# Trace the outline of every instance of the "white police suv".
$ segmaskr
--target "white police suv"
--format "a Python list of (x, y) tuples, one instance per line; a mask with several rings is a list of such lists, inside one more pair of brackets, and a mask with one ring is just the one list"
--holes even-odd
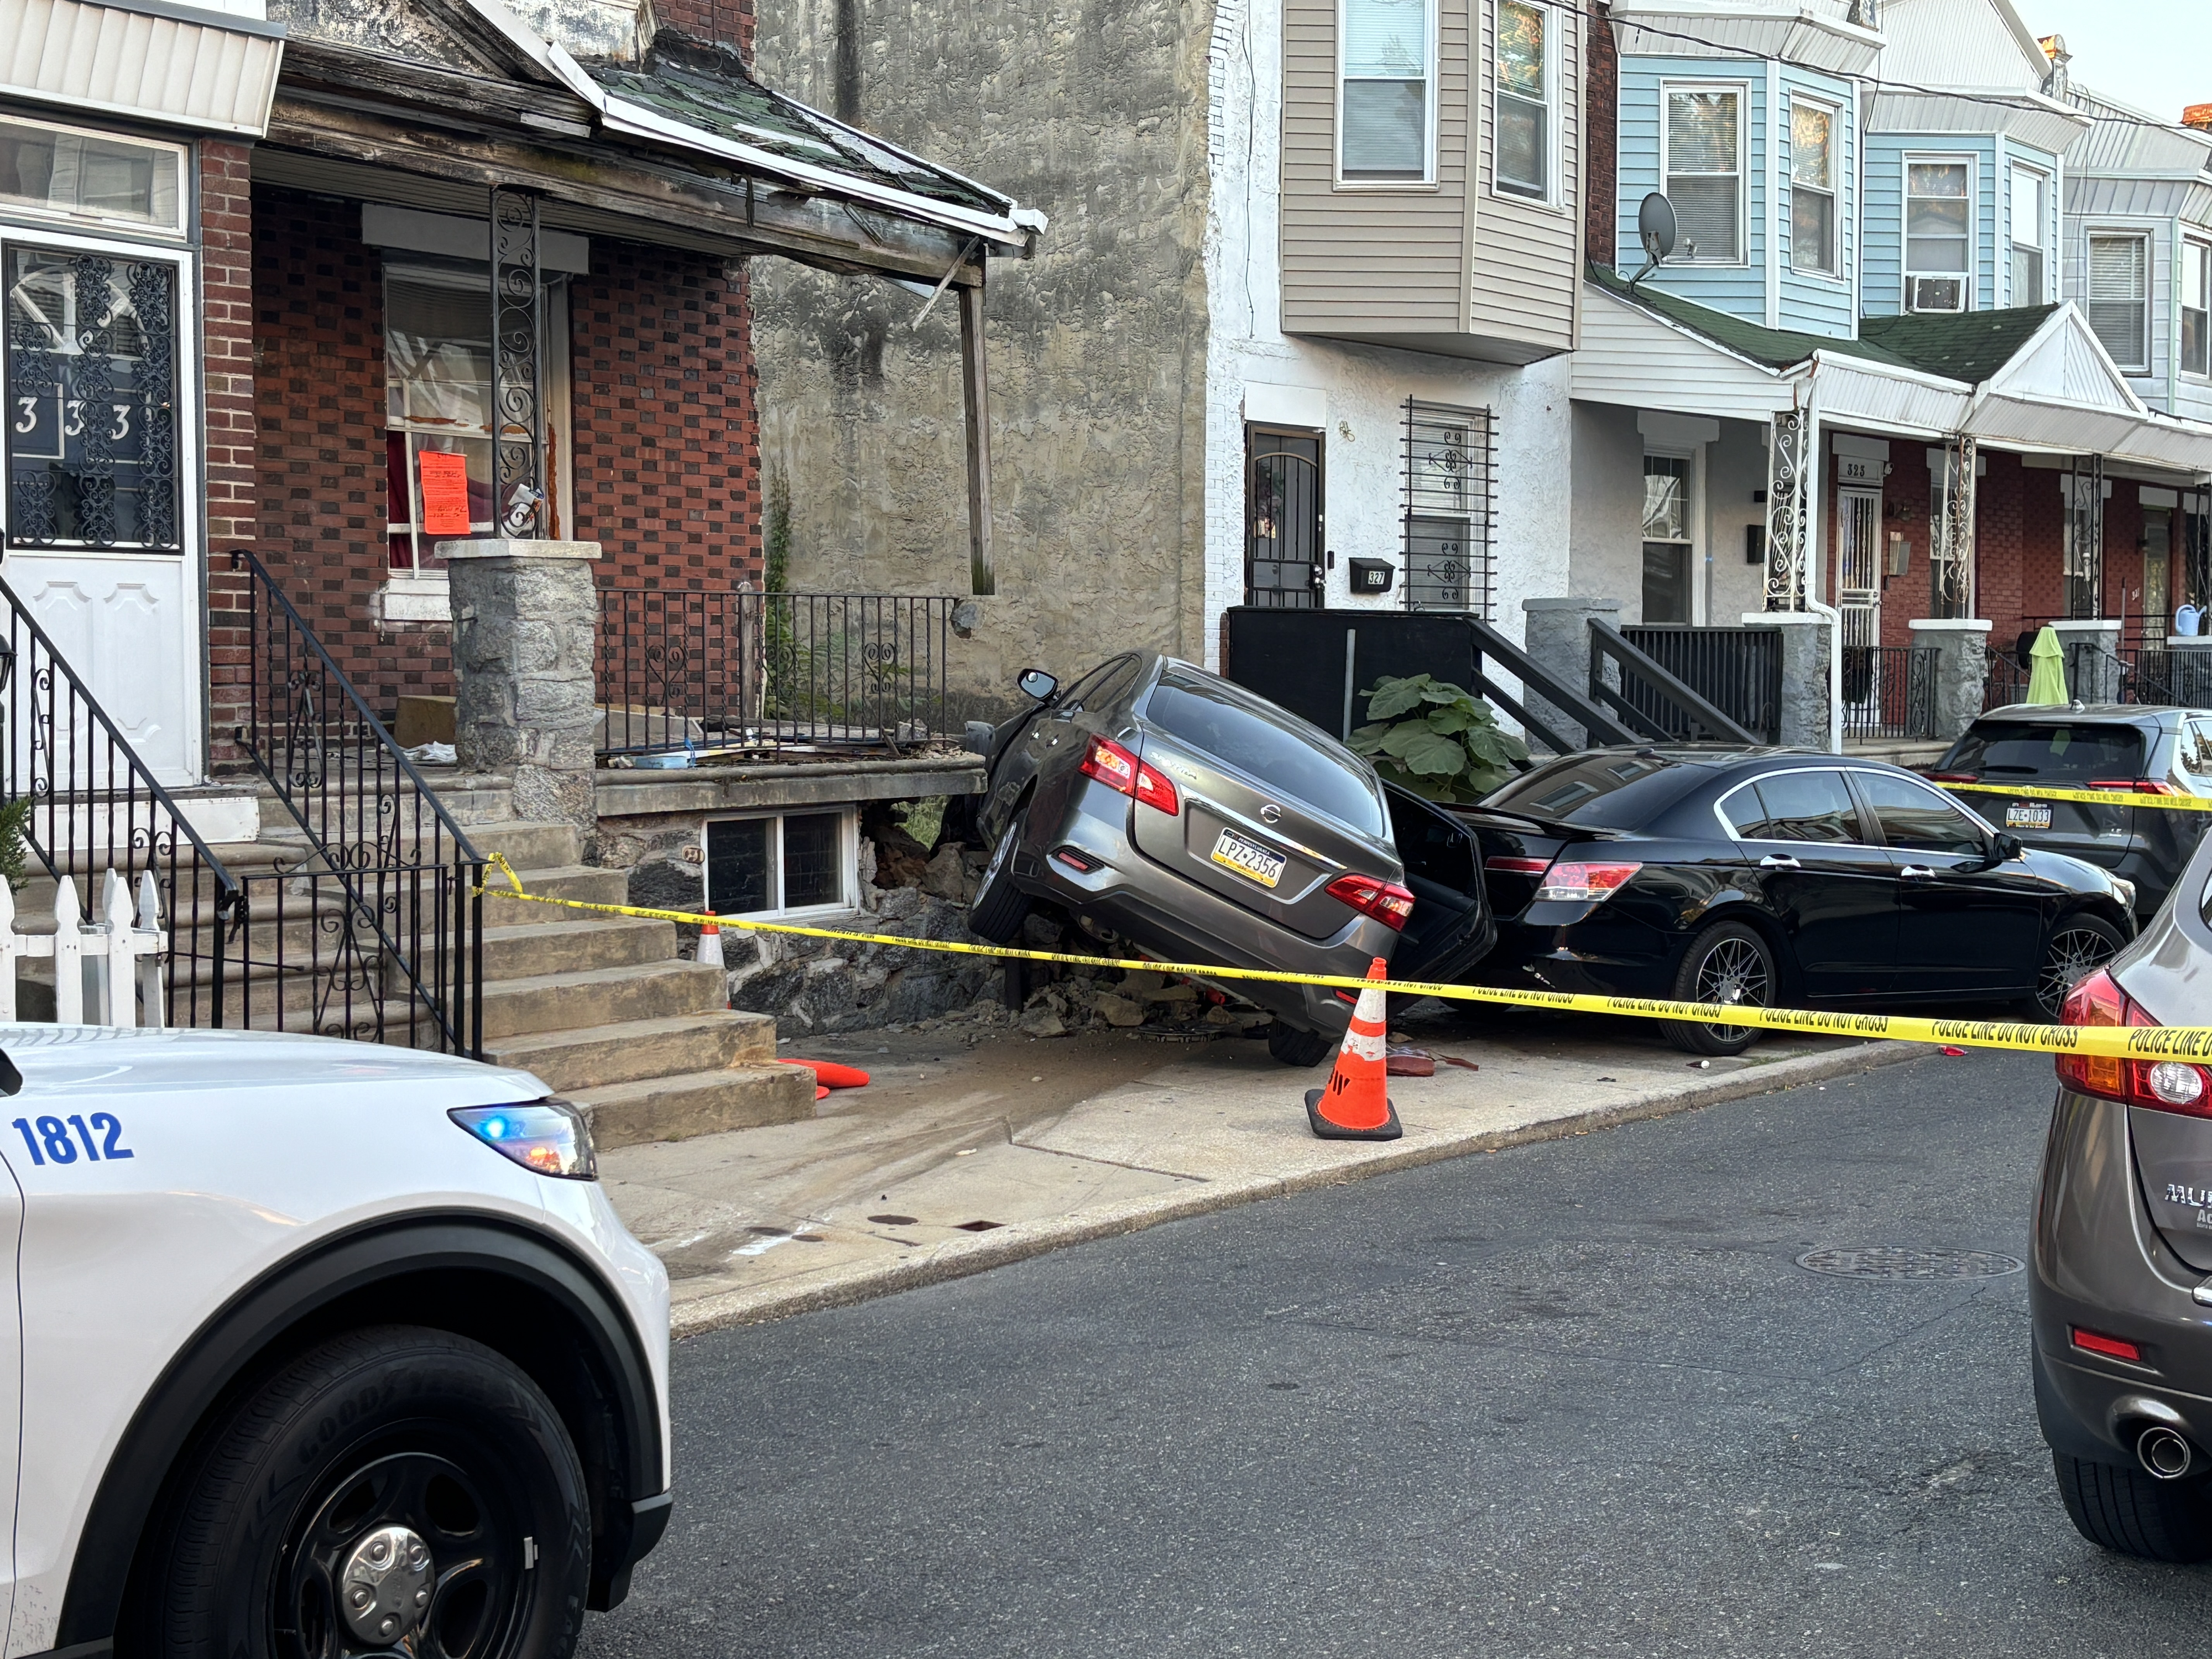
[(571, 1652), (586, 1609), (614, 1606), (669, 1516), (666, 1273), (623, 1229), (599, 1185), (583, 1121), (527, 1073), (366, 1043), (246, 1033), (0, 1026), (0, 1620), (7, 1659), (190, 1655), (228, 1659), (532, 1659)]

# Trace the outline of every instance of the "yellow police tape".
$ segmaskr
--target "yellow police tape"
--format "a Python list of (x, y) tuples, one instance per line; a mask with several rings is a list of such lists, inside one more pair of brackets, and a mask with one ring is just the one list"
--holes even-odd
[(2120, 806), (2144, 806), (2168, 810), (2212, 811), (2212, 799), (2118, 791), (2048, 788), (1985, 783), (1946, 782), (1932, 780), (1948, 791), (1994, 793), (2025, 799), (2081, 802)]
[(946, 953), (1159, 973), (1178, 977), (1273, 982), (1354, 990), (1377, 988), (1403, 995), (1565, 1011), (2001, 1049), (2150, 1060), (2212, 1060), (2212, 1027), (2093, 1028), (1717, 1005), (1492, 987), (1318, 975), (1139, 959), (1120, 959), (910, 938), (656, 908), (596, 903), (529, 894), (501, 854), (489, 860), (507, 878), (508, 890), (481, 884), (477, 894), (588, 912)]

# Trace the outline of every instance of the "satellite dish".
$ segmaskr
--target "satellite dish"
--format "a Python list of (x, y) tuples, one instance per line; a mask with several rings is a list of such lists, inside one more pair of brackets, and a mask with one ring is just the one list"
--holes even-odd
[(1671, 202), (1663, 192), (1653, 191), (1644, 196), (1638, 210), (1638, 234), (1648, 263), (1632, 282), (1631, 287), (1640, 282), (1674, 251), (1677, 238), (1677, 220)]

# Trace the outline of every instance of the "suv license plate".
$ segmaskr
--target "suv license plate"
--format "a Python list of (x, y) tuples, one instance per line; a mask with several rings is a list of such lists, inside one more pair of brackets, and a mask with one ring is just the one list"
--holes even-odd
[(1286, 859), (1253, 842), (1229, 830), (1221, 830), (1211, 854), (1213, 861), (1266, 888), (1275, 888), (1285, 866)]
[(2005, 815), (2005, 827), (2009, 830), (2046, 830), (2051, 827), (2053, 817), (2052, 807), (2050, 804), (2039, 802), (2014, 802), (2008, 805)]

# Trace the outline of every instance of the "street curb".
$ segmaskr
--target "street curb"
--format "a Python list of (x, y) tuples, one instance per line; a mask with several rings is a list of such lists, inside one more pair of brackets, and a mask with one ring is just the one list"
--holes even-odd
[(672, 1309), (671, 1337), (678, 1340), (858, 1303), (986, 1271), (1079, 1243), (1128, 1234), (1170, 1221), (1478, 1153), (1571, 1136), (1857, 1073), (1930, 1055), (1934, 1051), (1923, 1043), (1885, 1039), (1826, 1054), (1803, 1056), (1509, 1129), (1462, 1134), (1377, 1152), (1358, 1142), (1341, 1164), (1292, 1176), (1204, 1182), (1186, 1192), (1098, 1206), (1062, 1220), (1012, 1224), (979, 1237), (943, 1243), (922, 1252), (886, 1261), (856, 1263), (818, 1282), (720, 1292)]

